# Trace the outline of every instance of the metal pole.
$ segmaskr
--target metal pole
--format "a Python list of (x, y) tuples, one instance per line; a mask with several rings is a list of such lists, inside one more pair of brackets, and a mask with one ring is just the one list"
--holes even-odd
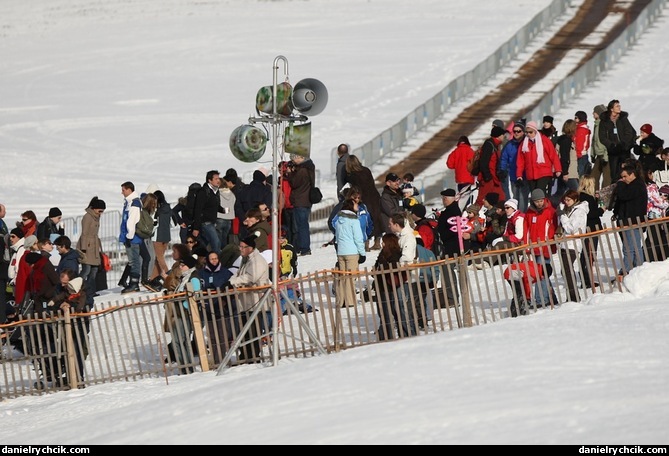
[(273, 96), (272, 149), (272, 201), (271, 216), (272, 222), (271, 226), (272, 242), (272, 264), (271, 283), (273, 303), (269, 303), (274, 307), (272, 314), (272, 345), (273, 365), (276, 366), (278, 362), (278, 323), (280, 304), (278, 288), (279, 272), (279, 263), (278, 258), (279, 244), (278, 235), (279, 231), (278, 222), (279, 218), (278, 189), (279, 174), (278, 173), (278, 156), (280, 152), (278, 148), (279, 135), (278, 128), (281, 122), (277, 110), (278, 83), (277, 79), (278, 77), (279, 61), (283, 61), (284, 67), (284, 75), (288, 75), (288, 64), (287, 60), (284, 56), (280, 55), (274, 58), (273, 71)]

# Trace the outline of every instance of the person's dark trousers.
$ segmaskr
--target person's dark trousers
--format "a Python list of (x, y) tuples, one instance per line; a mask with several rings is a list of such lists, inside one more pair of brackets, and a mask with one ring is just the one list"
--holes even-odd
[(95, 266), (87, 264), (82, 264), (81, 267), (80, 276), (83, 280), (84, 284), (84, 288), (86, 293), (86, 304), (90, 309), (94, 309), (94, 298), (96, 291), (96, 280), (99, 266)]
[(593, 263), (596, 258), (599, 238), (595, 237), (584, 239), (584, 247), (580, 255), (580, 268), (582, 275), (583, 286), (586, 288), (591, 288), (593, 283), (595, 283), (595, 279), (593, 279), (594, 272), (592, 270)]
[(154, 266), (151, 264), (151, 255), (144, 241), (139, 246), (139, 251), (141, 259), (141, 279), (142, 283), (149, 280), (149, 276), (150, 270)]
[(577, 258), (576, 250), (572, 249), (560, 249), (560, 254), (562, 269), (562, 275), (565, 281), (569, 300), (573, 302), (579, 302), (580, 300), (576, 285), (574, 269), (573, 265)]
[(611, 182), (617, 182), (620, 178), (620, 174), (623, 162), (624, 162), (624, 157), (621, 155), (609, 155), (609, 167), (611, 175)]
[[(257, 320), (259, 314), (256, 319), (250, 327), (248, 332), (243, 337), (244, 345), (239, 348), (239, 354), (238, 359), (240, 363), (248, 363), (261, 362), (260, 356), (261, 354), (261, 344), (259, 338), (259, 323)], [(240, 327), (243, 328), (248, 321), (252, 311), (244, 312), (245, 311), (239, 313), (240, 321)]]

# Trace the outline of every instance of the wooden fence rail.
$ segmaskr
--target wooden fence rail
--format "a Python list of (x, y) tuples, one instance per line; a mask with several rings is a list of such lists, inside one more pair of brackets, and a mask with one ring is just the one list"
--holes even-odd
[[(241, 346), (230, 358), (227, 368), (246, 362), (272, 363), (275, 338), (279, 357), (311, 357), (320, 353), (311, 336), (316, 338), (327, 354), (373, 343), (491, 323), (510, 316), (512, 299), (518, 306), (525, 298), (503, 276), (510, 264), (532, 268), (533, 250), (545, 246), (556, 252), (549, 258), (554, 274), (542, 280), (554, 290), (547, 303), (530, 286), (527, 312), (532, 313), (543, 307), (552, 309), (568, 300), (567, 278), (571, 277), (577, 285), (578, 300), (584, 301), (594, 293), (608, 293), (625, 289), (618, 273), (627, 274), (622, 254), (631, 250), (626, 234), (636, 231), (646, 239), (639, 253), (648, 261), (663, 260), (669, 256), (666, 238), (668, 218), (649, 221), (633, 227), (613, 227), (577, 236), (503, 250), (488, 251), (379, 271), (365, 269), (355, 272), (321, 270), (280, 283), (268, 309), (262, 311), (252, 327), (261, 348), (260, 352), (241, 360), (239, 354), (249, 348), (248, 341), (240, 338)], [(0, 354), (0, 398), (11, 398), (117, 381), (127, 381), (170, 376), (217, 369), (246, 322), (235, 310), (235, 296), (248, 290), (236, 289), (206, 293), (192, 292), (170, 295), (144, 295), (98, 304), (94, 313), (82, 314), (57, 313), (44, 318), (30, 318), (2, 327), (20, 338), (14, 344), (5, 337)], [(559, 250), (576, 242), (583, 246), (596, 240), (598, 247), (595, 255), (586, 261), (583, 272), (579, 261), (564, 262)], [(356, 304), (342, 307), (342, 299), (334, 293), (344, 276), (352, 276)], [(166, 332), (166, 314), (185, 324), (174, 325)], [(272, 333), (272, 311), (278, 314), (278, 332)], [(582, 279), (584, 273), (592, 275), (591, 288), (586, 288)], [(287, 296), (295, 306), (297, 313), (280, 301)], [(434, 284), (425, 283), (428, 276), (438, 278)]]

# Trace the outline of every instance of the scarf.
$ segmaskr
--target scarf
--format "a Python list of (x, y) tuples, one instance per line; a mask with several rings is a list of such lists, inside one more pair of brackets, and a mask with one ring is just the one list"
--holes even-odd
[[(536, 139), (534, 140), (537, 156), (537, 164), (541, 164), (545, 163), (544, 153), (543, 146), (542, 138), (540, 137), (541, 133), (537, 132), (535, 136)], [(523, 141), (522, 148), (522, 152), (527, 153), (529, 150), (529, 144), (531, 140), (526, 136)]]

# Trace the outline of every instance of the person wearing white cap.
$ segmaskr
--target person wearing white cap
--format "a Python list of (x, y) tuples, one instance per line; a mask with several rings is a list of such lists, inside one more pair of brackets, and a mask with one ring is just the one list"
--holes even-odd
[(518, 210), (518, 200), (511, 198), (504, 203), (504, 207), (507, 217), (507, 221), (504, 233), (502, 237), (498, 238), (493, 241), (493, 246), (497, 248), (506, 248), (523, 244), (525, 236), (524, 223), (524, 213)]

